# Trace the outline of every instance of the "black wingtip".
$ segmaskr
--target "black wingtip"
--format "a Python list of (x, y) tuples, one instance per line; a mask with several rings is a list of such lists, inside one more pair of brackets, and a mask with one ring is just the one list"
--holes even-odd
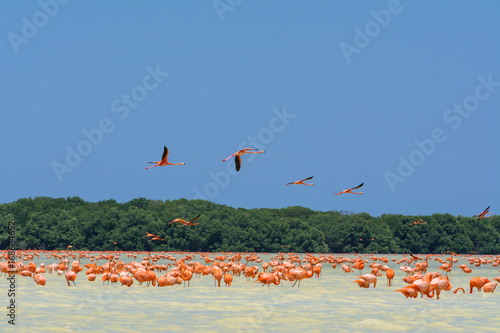
[(168, 152), (168, 150), (166, 146), (164, 146), (164, 151), (162, 155), (162, 160), (167, 156)]
[(238, 173), (241, 167), (241, 161), (239, 156), (235, 156), (235, 162), (236, 170)]

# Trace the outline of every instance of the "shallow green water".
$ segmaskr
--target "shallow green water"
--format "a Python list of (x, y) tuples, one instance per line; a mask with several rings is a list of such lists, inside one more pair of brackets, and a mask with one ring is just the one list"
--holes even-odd
[[(490, 265), (478, 267), (472, 266), (472, 274), (464, 274), (455, 266), (450, 276), (453, 289), (463, 286), (467, 293), (442, 292), (439, 300), (426, 298), (406, 299), (401, 293), (393, 291), (408, 285), (401, 280), (405, 275), (393, 261), (387, 264), (396, 271), (392, 287), (387, 287), (385, 275), (378, 280), (377, 288), (362, 289), (355, 283), (356, 273), (345, 274), (338, 264), (335, 271), (329, 263), (324, 263), (321, 277), (302, 280), (300, 288), (292, 288), (290, 282), (284, 281), (282, 285), (266, 287), (252, 281), (247, 282), (245, 277), (234, 277), (232, 287), (215, 288), (211, 276), (191, 279), (190, 288), (177, 285), (163, 288), (140, 286), (136, 280), (130, 289), (116, 284), (103, 286), (99, 275), (95, 282), (89, 282), (83, 270), (78, 276), (75, 287), (68, 287), (64, 277), (46, 273), (47, 284), (43, 287), (37, 286), (31, 278), (16, 277), (16, 327), (7, 324), (8, 282), (5, 277), (0, 277), (0, 287), (3, 312), (0, 331), (11, 332), (144, 332), (148, 331), (193, 332), (288, 332), (294, 331), (327, 332), (500, 332), (500, 288), (493, 294), (480, 292), (468, 293), (468, 281), (475, 276), (483, 276), (491, 279), (500, 275), (499, 269)], [(429, 271), (437, 271), (441, 263), (429, 261)], [(35, 263), (51, 264), (55, 261), (41, 256)], [(121, 259), (124, 263), (132, 261), (122, 254)], [(458, 264), (469, 263), (460, 258)], [(262, 255), (263, 260), (269, 262), (268, 256)], [(362, 274), (370, 273), (367, 266)], [(195, 260), (204, 263), (198, 256)], [(90, 261), (82, 260), (82, 265)]]

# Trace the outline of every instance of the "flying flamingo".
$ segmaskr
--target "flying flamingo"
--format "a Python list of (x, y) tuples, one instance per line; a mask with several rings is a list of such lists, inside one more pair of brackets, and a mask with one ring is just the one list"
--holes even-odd
[(409, 224), (410, 226), (420, 224), (427, 224), (427, 222), (423, 222), (423, 220), (418, 220)]
[(264, 150), (258, 151), (257, 150), (259, 149), (249, 148), (243, 148), (230, 156), (227, 158), (222, 160), (223, 162), (233, 157), (234, 155), (235, 159), (235, 164), (237, 173), (240, 169), (241, 165), (241, 156), (247, 153), (254, 153), (252, 154), (260, 153), (264, 153)]
[(338, 195), (346, 193), (357, 194), (363, 195), (362, 194), (364, 193), (360, 192), (359, 193), (357, 192), (353, 192), (351, 191), (359, 188), (363, 186), (365, 184), (363, 183), (362, 183), (356, 187), (348, 189), (345, 190), (338, 193), (335, 193), (335, 195)]
[(489, 214), (493, 214), (490, 212), (489, 211), (490, 206), (488, 206), (482, 213), (475, 215), (479, 217), (479, 220), (483, 219), (481, 218), (490, 217), (485, 215)]
[(185, 165), (185, 163), (184, 162), (178, 163), (171, 163), (167, 161), (168, 154), (169, 152), (166, 146), (164, 146), (164, 150), (161, 161), (149, 162), (147, 162), (151, 164), (155, 164), (155, 165), (148, 167), (145, 168), (148, 169), (158, 166), (173, 165)]
[(304, 181), (309, 180), (313, 178), (313, 176), (310, 177), (302, 180), (301, 180), (293, 182), (288, 183), (285, 185), (290, 185), (294, 184), (301, 185), (315, 185), (312, 183), (304, 183)]
[(173, 223), (177, 222), (183, 224), (179, 227), (190, 225), (199, 225), (199, 223), (191, 223), (196, 220), (201, 216), (199, 215), (193, 219), (189, 221), (186, 221), (182, 219), (176, 219), (172, 220), (169, 224), (169, 229), (173, 224)]

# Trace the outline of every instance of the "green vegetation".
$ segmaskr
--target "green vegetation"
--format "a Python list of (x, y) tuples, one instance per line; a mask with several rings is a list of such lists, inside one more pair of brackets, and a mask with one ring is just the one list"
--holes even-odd
[[(300, 252), (417, 253), (438, 253), (449, 251), (460, 253), (500, 253), (500, 216), (496, 215), (479, 221), (477, 218), (437, 214), (430, 216), (409, 216), (385, 214), (379, 217), (373, 217), (366, 213), (352, 214), (334, 211), (323, 212), (297, 206), (280, 209), (238, 209), (202, 200), (190, 200), (160, 201), (137, 198), (125, 203), (117, 203), (114, 199), (95, 203), (87, 202), (77, 197), (59, 198), (37, 197), (20, 199), (12, 203), (0, 204), (0, 250), (8, 247), (8, 221), (16, 221), (16, 245), (22, 249), (38, 249), (47, 250), (64, 249), (71, 244), (75, 250), (171, 251), (175, 250), (198, 251)], [(177, 223), (168, 229), (168, 222), (176, 218), (189, 220), (200, 214), (199, 225), (182, 227)], [(159, 235), (165, 241), (151, 241), (145, 233)], [(420, 218), (428, 224), (409, 225)]]

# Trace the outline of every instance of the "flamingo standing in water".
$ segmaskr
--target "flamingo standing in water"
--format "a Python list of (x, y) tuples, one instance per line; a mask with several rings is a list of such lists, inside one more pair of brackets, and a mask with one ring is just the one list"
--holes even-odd
[(391, 282), (394, 277), (395, 273), (394, 270), (393, 270), (389, 268), (390, 269), (386, 269), (386, 274), (388, 281), (388, 286), (391, 286)]
[[(33, 277), (33, 278), (37, 285), (40, 285), (45, 286), (46, 283), (46, 279), (43, 275), (39, 274), (38, 274)], [(485, 289), (486, 291), (486, 288)]]
[(237, 173), (240, 169), (241, 165), (241, 156), (247, 153), (257, 154), (258, 153), (264, 153), (264, 150), (258, 151), (257, 150), (259, 149), (249, 148), (243, 148), (230, 156), (227, 158), (222, 160), (223, 162), (233, 157), (234, 155), (235, 159), (235, 164)]
[(151, 164), (155, 164), (155, 165), (148, 167), (145, 168), (148, 169), (158, 166), (175, 165), (185, 165), (185, 163), (184, 162), (178, 163), (171, 163), (167, 161), (168, 154), (169, 152), (166, 146), (164, 146), (164, 150), (161, 161), (149, 162), (147, 162)]
[(305, 179), (293, 182), (288, 183), (285, 185), (290, 185), (294, 184), (301, 185), (315, 185), (312, 183), (305, 183), (303, 182), (309, 180), (313, 178), (313, 176), (312, 176), (310, 177), (309, 177)]
[(489, 292), (493, 293), (497, 285), (497, 283), (495, 282), (488, 282), (483, 286), (483, 290), (485, 293), (489, 293)]
[(351, 191), (359, 188), (363, 186), (365, 184), (363, 183), (362, 183), (356, 187), (348, 189), (345, 190), (338, 193), (335, 193), (335, 195), (338, 195), (346, 193), (357, 194), (363, 195), (362, 194), (364, 193), (360, 192), (353, 192)]
[(76, 281), (77, 275), (74, 271), (70, 270), (65, 273), (65, 277), (69, 287), (70, 286), (70, 282), (71, 280), (76, 287), (75, 279)]
[[(278, 285), (280, 284), (280, 278), (278, 275), (270, 273), (260, 273), (257, 280), (254, 282), (261, 282), (263, 287), (266, 283), (268, 286), (269, 287), (271, 283)], [(312, 273), (311, 271), (311, 275), (312, 277)]]
[(489, 212), (489, 210), (490, 206), (488, 206), (482, 213), (475, 215), (479, 217), (479, 220), (483, 219), (481, 218), (490, 217), (485, 215), (491, 214), (493, 213)]
[(373, 274), (369, 273), (361, 276), (358, 276), (357, 280), (353, 281), (356, 282), (362, 288), (369, 288), (370, 284), (373, 283), (373, 287), (375, 288), (377, 283), (377, 277)]
[(298, 287), (300, 287), (300, 281), (306, 278), (310, 278), (312, 277), (314, 273), (314, 269), (312, 267), (310, 271), (308, 271), (299, 267), (300, 268), (295, 268), (290, 270), (287, 275), (287, 276), (291, 281), (295, 281), (293, 285), (292, 286), (293, 288), (298, 281)]
[(223, 279), (227, 287), (230, 287), (233, 280), (233, 276), (231, 274), (227, 273), (225, 273), (223, 277)]
[(491, 281), (486, 278), (482, 277), (473, 277), (470, 281), (470, 294), (471, 292), (472, 294), (474, 286), (479, 292), (483, 286)]
[(193, 219), (189, 221), (186, 221), (182, 219), (176, 219), (172, 220), (169, 224), (169, 229), (173, 224), (173, 223), (177, 222), (183, 224), (179, 227), (190, 225), (199, 225), (199, 223), (194, 223), (192, 222), (196, 220), (202, 215), (199, 215)]

